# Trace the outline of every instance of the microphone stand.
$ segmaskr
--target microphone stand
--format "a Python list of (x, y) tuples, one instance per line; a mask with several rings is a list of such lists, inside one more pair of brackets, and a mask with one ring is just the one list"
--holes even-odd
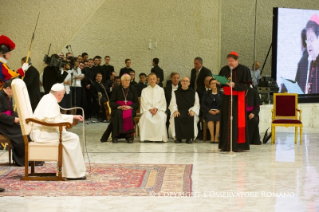
[[(233, 136), (232, 138), (233, 126), (233, 89), (231, 86), (231, 107), (230, 122), (230, 150), (228, 154), (234, 154), (234, 152), (232, 150)], [(232, 73), (233, 67), (230, 67), (230, 83), (232, 86)]]
[[(77, 79), (74, 80), (73, 89), (74, 89), (74, 107), (76, 107), (76, 81), (77, 81)], [(74, 71), (78, 72), (74, 69)], [(78, 74), (78, 73), (77, 73)], [(77, 75), (78, 76), (78, 75)]]
[(72, 105), (73, 100), (72, 95), (73, 97), (73, 92), (71, 88), (72, 88), (73, 80), (73, 71), (71, 70), (72, 71), (71, 74), (71, 79), (70, 92), (71, 92), (70, 95), (71, 98), (70, 99), (71, 107), (73, 107), (73, 103)]

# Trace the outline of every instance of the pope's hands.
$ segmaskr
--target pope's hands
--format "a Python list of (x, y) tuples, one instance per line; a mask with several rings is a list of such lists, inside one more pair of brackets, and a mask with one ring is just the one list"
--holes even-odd
[(30, 63), (25, 63), (22, 65), (22, 69), (24, 72), (28, 70), (28, 69), (31, 65), (28, 64)]
[(80, 121), (83, 121), (83, 117), (80, 115), (75, 115), (74, 114), (73, 119)]

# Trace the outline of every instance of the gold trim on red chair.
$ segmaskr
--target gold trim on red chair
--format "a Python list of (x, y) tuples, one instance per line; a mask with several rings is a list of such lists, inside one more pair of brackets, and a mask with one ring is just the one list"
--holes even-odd
[[(295, 144), (297, 143), (297, 139), (298, 127), (300, 127), (300, 146), (302, 143), (302, 129), (303, 125), (301, 121), (301, 115), (302, 111), (298, 108), (298, 94), (292, 93), (274, 93), (273, 100), (272, 119), (272, 125), (271, 123), (272, 133), (271, 144), (275, 143), (275, 127), (295, 127)], [(285, 97), (290, 99), (290, 101), (285, 101)], [(280, 106), (279, 103), (277, 98), (281, 98), (280, 102)], [(293, 102), (291, 99), (294, 98)], [(298, 111), (299, 113), (299, 118), (298, 115)]]

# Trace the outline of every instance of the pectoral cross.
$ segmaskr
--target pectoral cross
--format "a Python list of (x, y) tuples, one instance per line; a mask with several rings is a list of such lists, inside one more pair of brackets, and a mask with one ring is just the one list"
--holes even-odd
[(126, 97), (124, 103), (125, 101), (125, 105), (127, 105), (127, 102)]

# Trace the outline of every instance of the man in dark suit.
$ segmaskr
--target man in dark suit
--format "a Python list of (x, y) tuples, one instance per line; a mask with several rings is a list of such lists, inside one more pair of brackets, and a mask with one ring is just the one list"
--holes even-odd
[(201, 87), (203, 87), (205, 86), (204, 81), (206, 76), (212, 76), (212, 72), (210, 70), (203, 66), (203, 59), (200, 57), (196, 57), (194, 60), (194, 69), (191, 70), (191, 74), (190, 87), (191, 87), (195, 90), (196, 90)]
[[(41, 98), (40, 88), (39, 83), (39, 73), (37, 69), (33, 66), (32, 65), (31, 58), (29, 58), (28, 62), (31, 66), (29, 68), (25, 73), (25, 75), (23, 81), (25, 82), (29, 95), (31, 106), (33, 111), (34, 111)], [(26, 61), (26, 57), (23, 57), (21, 60), (21, 61), (22, 66)]]
[(95, 56), (93, 60), (93, 64), (94, 63), (89, 73), (89, 77), (93, 82), (95, 81), (95, 77), (97, 73), (102, 73), (101, 71), (101, 67), (100, 65), (101, 61), (101, 57), (99, 56)]
[(174, 72), (172, 73), (171, 74), (171, 83), (167, 83), (166, 87), (164, 89), (165, 97), (167, 104), (167, 109), (166, 111), (167, 115), (167, 119), (166, 126), (168, 130), (170, 117), (171, 116), (170, 111), (168, 108), (169, 107), (172, 95), (173, 92), (175, 91), (181, 86), (179, 82), (180, 80), (180, 75), (178, 73)]
[(136, 71), (132, 70), (129, 72), (130, 78), (131, 76), (130, 86), (136, 86), (134, 85), (138, 84), (135, 80), (135, 72)]
[(156, 83), (160, 86), (163, 87), (163, 84), (162, 83), (164, 79), (164, 73), (162, 69), (158, 66), (159, 60), (158, 58), (154, 58), (152, 64), (154, 66), (151, 70), (151, 73), (155, 73), (158, 79), (159, 78), (160, 78), (159, 83)]
[(209, 82), (212, 77), (213, 76), (206, 76), (204, 82), (205, 86), (203, 87), (196, 88), (198, 89), (196, 90), (198, 94), (200, 102), (201, 102), (202, 97), (205, 91), (210, 90), (210, 87)]
[(124, 74), (126, 73), (127, 74), (131, 73), (129, 72), (133, 70), (134, 71), (130, 66), (131, 66), (131, 61), (130, 59), (126, 59), (125, 62), (125, 67), (121, 69), (120, 70), (119, 77), (120, 77)]
[(114, 70), (114, 66), (113, 66), (109, 64), (110, 60), (110, 56), (105, 56), (105, 63), (102, 67), (101, 65), (101, 72), (103, 77), (102, 82), (103, 83), (104, 83), (108, 80), (110, 79), (110, 75)]
[(140, 75), (139, 73), (139, 79), (140, 79), (139, 83), (138, 83), (135, 85), (134, 85), (137, 91), (138, 97), (141, 97), (141, 93), (143, 89), (147, 87), (146, 82), (146, 75), (145, 73), (141, 73)]
[[(196, 90), (198, 94), (200, 102), (201, 102), (202, 98), (204, 94), (207, 90), (210, 90), (210, 87), (209, 82), (212, 77), (213, 76), (206, 76), (204, 82), (205, 87), (204, 85), (204, 87), (200, 87)], [(197, 126), (198, 128), (198, 132), (197, 139), (202, 140), (203, 138), (203, 127), (201, 126), (201, 122), (198, 122)], [(203, 118), (203, 114), (202, 110), (200, 110), (199, 119)]]
[[(96, 76), (96, 81), (93, 82), (90, 87), (91, 96), (93, 100), (94, 109), (93, 110), (95, 116), (96, 114), (99, 118), (99, 122), (100, 121), (106, 120), (106, 116), (104, 108), (104, 103), (107, 101), (109, 101), (109, 97), (106, 90), (104, 83), (102, 83), (102, 75), (101, 73), (97, 73)], [(101, 98), (99, 98), (99, 93), (102, 94)]]

